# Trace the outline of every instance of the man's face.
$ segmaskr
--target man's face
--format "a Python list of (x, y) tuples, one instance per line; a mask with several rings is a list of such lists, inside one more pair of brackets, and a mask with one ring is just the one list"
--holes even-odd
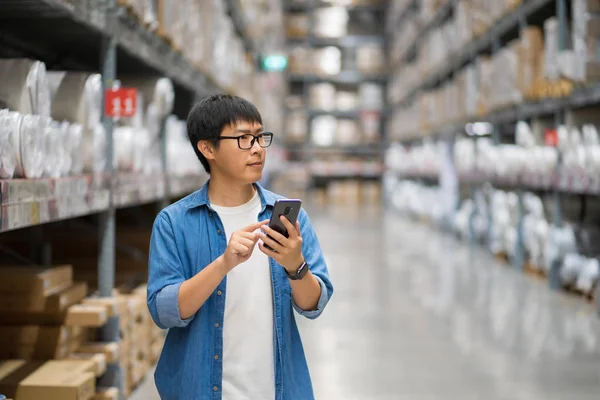
[[(221, 139), (218, 147), (214, 149), (214, 157), (211, 167), (211, 174), (215, 172), (222, 174), (231, 179), (239, 181), (245, 184), (258, 182), (261, 179), (266, 157), (266, 151), (259, 144), (257, 139), (250, 149), (241, 149), (238, 144), (238, 140), (232, 139)], [(253, 138), (247, 135), (257, 136), (263, 132), (263, 128), (261, 124), (254, 122), (239, 122), (225, 128), (221, 133), (221, 137), (245, 137), (241, 141), (242, 147)]]

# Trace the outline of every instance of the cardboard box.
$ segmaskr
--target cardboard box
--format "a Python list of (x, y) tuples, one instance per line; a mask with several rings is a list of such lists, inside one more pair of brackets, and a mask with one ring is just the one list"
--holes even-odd
[(91, 364), (86, 372), (90, 372), (94, 373), (96, 377), (100, 377), (106, 372), (107, 366), (106, 355), (103, 353), (88, 354), (84, 353), (73, 353), (67, 357), (67, 360), (73, 360), (78, 361), (87, 360), (93, 362), (93, 368)]
[(95, 395), (95, 375), (90, 372), (82, 372), (88, 370), (93, 363), (89, 361), (49, 361), (37, 369), (25, 379), (19, 383), (17, 390), (16, 397), (20, 400), (89, 400)]
[(119, 345), (117, 342), (108, 342), (104, 343), (100, 342), (90, 342), (92, 343), (87, 343), (79, 347), (77, 351), (78, 353), (89, 354), (93, 354), (100, 353), (105, 355), (107, 363), (114, 363), (118, 361), (120, 352)]
[(106, 324), (108, 318), (106, 306), (100, 305), (72, 305), (67, 311), (65, 319), (65, 325), (68, 326), (101, 327)]
[(114, 387), (111, 387), (107, 388), (98, 388), (96, 389), (96, 393), (92, 398), (92, 400), (119, 400), (119, 392), (118, 388)]
[(20, 383), (45, 363), (41, 362), (28, 362), (24, 360), (8, 360), (4, 361), (0, 361), (0, 392), (10, 398), (15, 398), (17, 393), (17, 389)]
[(109, 318), (115, 316), (120, 315), (120, 305), (119, 300), (115, 297), (107, 298), (93, 297), (90, 297), (83, 299), (82, 304), (87, 305), (93, 305), (106, 307), (107, 315)]
[(88, 340), (88, 330), (76, 327), (56, 326), (4, 326), (0, 328), (0, 359), (8, 359), (17, 358), (29, 360), (39, 360), (60, 359), (67, 356), (83, 343)]
[(63, 311), (69, 306), (82, 300), (87, 294), (87, 285), (84, 283), (76, 283), (69, 287), (63, 288), (50, 294), (42, 295), (36, 295), (10, 294), (0, 295), (0, 312), (40, 312), (55, 313)]
[(0, 293), (4, 295), (8, 293), (17, 294), (17, 293), (28, 295), (33, 294), (45, 297), (60, 289), (72, 286), (72, 278), (73, 274), (71, 266), (65, 265), (47, 268), (39, 267), (10, 266), (0, 267), (0, 275), (2, 278), (0, 281)]

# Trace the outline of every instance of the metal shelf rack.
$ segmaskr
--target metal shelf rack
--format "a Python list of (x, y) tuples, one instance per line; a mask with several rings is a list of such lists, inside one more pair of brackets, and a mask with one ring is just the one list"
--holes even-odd
[[(115, 0), (11, 0), (0, 2), (0, 55), (11, 57), (29, 57), (45, 62), (49, 69), (101, 71), (104, 89), (112, 87), (121, 72), (165, 76), (173, 81), (176, 99), (174, 113), (183, 118), (194, 101), (209, 94), (228, 91), (217, 86), (210, 73), (188, 61), (164, 40), (130, 16), (126, 8), (119, 6)], [(157, 202), (165, 206), (172, 197), (180, 197), (201, 187), (207, 176), (169, 176), (166, 172), (164, 129), (162, 135), (163, 174), (149, 178), (139, 174), (121, 173), (113, 169), (113, 119), (104, 117), (103, 121), (107, 136), (107, 166), (102, 176), (83, 175), (56, 179), (14, 180), (0, 180), (0, 232), (4, 232), (92, 214), (99, 214), (99, 228), (98, 290), (101, 297), (112, 297), (115, 283), (116, 209)], [(253, 58), (258, 56), (258, 46), (248, 35), (247, 25), (235, 0), (228, 0), (229, 11), (237, 33), (242, 37), (247, 51)], [(121, 372), (118, 364), (111, 364), (102, 379), (102, 386), (121, 387)], [(105, 341), (119, 341), (119, 317), (112, 317), (102, 330), (101, 339)], [(68, 196), (64, 194), (67, 187), (79, 196)]]

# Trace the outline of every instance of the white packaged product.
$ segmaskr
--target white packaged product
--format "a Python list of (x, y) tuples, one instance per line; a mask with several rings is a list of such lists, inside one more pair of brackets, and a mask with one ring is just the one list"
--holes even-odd
[(16, 167), (16, 151), (13, 147), (11, 140), (11, 129), (9, 128), (10, 122), (9, 115), (9, 111), (3, 108), (0, 112), (0, 179), (9, 179), (13, 177)]
[(600, 278), (600, 264), (598, 259), (586, 259), (581, 269), (577, 278), (576, 285), (577, 289), (585, 293), (590, 293), (595, 284), (596, 284)]
[(31, 114), (40, 115), (46, 118), (50, 116), (50, 94), (46, 72), (45, 64), (43, 62), (26, 59), (0, 59), (0, 102), (4, 103), (8, 109), (19, 112), (23, 114)]
[(341, 37), (347, 34), (347, 25), (349, 18), (347, 9), (344, 7), (327, 7), (318, 9), (314, 13), (314, 33), (316, 36), (327, 37)]
[(71, 168), (70, 173), (74, 175), (82, 174), (84, 167), (83, 135), (84, 130), (81, 124), (73, 123), (75, 124), (69, 124), (68, 131), (68, 136), (69, 136), (67, 149), (70, 154), (71, 158)]
[(565, 226), (561, 228), (555, 226), (550, 228), (544, 251), (544, 267), (548, 272), (556, 262), (562, 262), (568, 253), (577, 253), (576, 243), (575, 234), (571, 226)]
[(313, 143), (319, 146), (330, 146), (334, 144), (336, 132), (337, 122), (334, 116), (327, 115), (315, 117), (312, 121), (311, 126), (311, 131), (312, 135), (311, 139)]
[(359, 86), (360, 107), (364, 110), (382, 110), (384, 101), (383, 96), (383, 89), (381, 85), (369, 83), (364, 83)]
[(329, 83), (318, 83), (310, 86), (309, 92), (310, 102), (310, 107), (316, 110), (332, 111), (335, 109), (336, 101), (336, 90), (334, 85)]
[(562, 266), (561, 265), (560, 275), (562, 283), (566, 285), (572, 285), (576, 282), (578, 277), (584, 266), (586, 259), (580, 255), (576, 253), (569, 253), (565, 255)]
[(314, 72), (319, 75), (321, 74), (328, 75), (338, 75), (341, 71), (342, 65), (341, 50), (338, 48), (333, 46), (329, 46), (318, 50), (315, 50), (313, 54), (313, 62), (315, 70)]
[(44, 133), (45, 150), (44, 157), (44, 176), (50, 178), (60, 178), (62, 170), (61, 164), (64, 162), (63, 141), (63, 137), (61, 124), (55, 121), (53, 121), (48, 124)]
[(69, 72), (65, 73), (57, 89), (52, 102), (52, 118), (60, 121), (65, 120), (72, 123), (77, 123), (82, 125), (86, 128), (92, 127), (101, 122), (103, 93), (102, 90), (102, 82), (100, 74), (91, 74), (83, 72)]
[(14, 176), (18, 178), (40, 178), (44, 172), (44, 165), (43, 161), (45, 154), (45, 133), (50, 119), (38, 116), (30, 115), (24, 115), (14, 112), (9, 112), (10, 127), (11, 135), (11, 142), (17, 156), (17, 165)]
[(133, 76), (128, 75), (119, 77), (122, 87), (130, 87), (137, 88), (139, 94), (141, 94), (147, 106), (154, 105), (161, 118), (165, 118), (172, 112), (174, 104), (174, 88), (171, 80), (165, 77), (145, 76)]
[(83, 134), (84, 140), (83, 138), (84, 171), (87, 172), (96, 174), (104, 171), (107, 163), (106, 156), (106, 132), (104, 126), (100, 123), (96, 123), (95, 125), (84, 129)]

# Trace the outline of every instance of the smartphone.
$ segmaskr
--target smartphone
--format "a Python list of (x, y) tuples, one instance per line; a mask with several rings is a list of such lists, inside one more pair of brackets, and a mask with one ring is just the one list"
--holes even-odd
[[(302, 201), (298, 199), (282, 199), (276, 201), (274, 207), (272, 215), (269, 223), (269, 227), (286, 237), (290, 237), (285, 227), (280, 219), (281, 215), (285, 216), (291, 223), (291, 224), (295, 226), (301, 207)], [(271, 247), (265, 244), (265, 247), (273, 251)]]

